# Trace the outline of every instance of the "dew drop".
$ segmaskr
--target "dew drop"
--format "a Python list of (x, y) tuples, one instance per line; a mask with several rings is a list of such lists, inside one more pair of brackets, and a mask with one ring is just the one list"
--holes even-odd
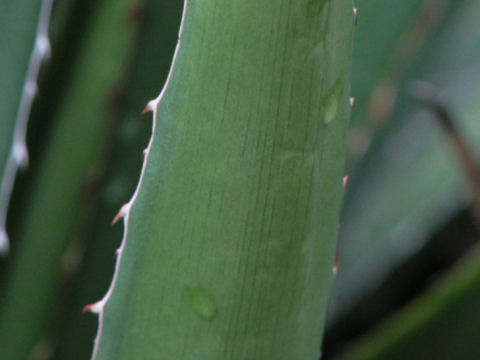
[(324, 123), (327, 124), (331, 123), (335, 117), (338, 107), (338, 100), (334, 98), (330, 100), (330, 101), (326, 103), (325, 108)]
[(201, 287), (196, 287), (194, 288), (188, 288), (188, 304), (195, 314), (201, 318), (206, 320), (210, 320), (214, 318), (217, 312), (217, 306), (213, 297), (208, 291)]
[(309, 16), (317, 15), (321, 13), (324, 7), (327, 2), (327, 0), (309, 0), (307, 4), (307, 12)]
[(340, 100), (343, 90), (343, 82), (339, 78), (335, 83), (330, 89), (322, 102), (323, 112), (323, 120), (325, 124), (330, 124), (335, 118), (337, 113), (339, 102), (339, 98)]

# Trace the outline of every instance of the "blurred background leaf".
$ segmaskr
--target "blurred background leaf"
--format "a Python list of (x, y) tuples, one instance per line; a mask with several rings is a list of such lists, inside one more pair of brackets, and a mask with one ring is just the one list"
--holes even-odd
[[(403, 291), (410, 293), (419, 276), (431, 276), (432, 270), (419, 265), (422, 261), (427, 265), (429, 253), (422, 250), (427, 242), (435, 240), (434, 234), (442, 231), (448, 223), (461, 216), (471, 219), (468, 215), (459, 215), (472, 201), (471, 186), (460, 161), (448, 138), (428, 109), (423, 108), (411, 99), (412, 84), (419, 79), (427, 81), (438, 90), (440, 99), (453, 113), (459, 130), (479, 154), (480, 124), (478, 120), (480, 85), (480, 29), (478, 22), (480, 15), (480, 5), (476, 0), (452, 1), (424, 1), (424, 6), (418, 9), (417, 24), (407, 31), (419, 31), (426, 18), (436, 18), (436, 25), (428, 21), (428, 35), (417, 34), (416, 38), (423, 36), (422, 43), (411, 57), (402, 76), (395, 86), (384, 87), (385, 83), (394, 84), (393, 78), (399, 74), (392, 69), (390, 79), (377, 81), (378, 91), (371, 101), (385, 100), (386, 104), (370, 106), (381, 110), (377, 118), (385, 120), (370, 125), (368, 119), (359, 120), (352, 130), (351, 139), (354, 143), (362, 131), (370, 134), (366, 154), (351, 156), (351, 181), (346, 192), (339, 248), (340, 263), (330, 308), (330, 334), (327, 334), (326, 347), (340, 345), (346, 335), (355, 328), (360, 332), (368, 330), (350, 320), (365, 317), (361, 312), (376, 312), (365, 309), (375, 293), (375, 302), (370, 303), (370, 308), (394, 309), (399, 303), (395, 296), (403, 296), (394, 284), (384, 284), (392, 279), (403, 285)], [(459, 249), (470, 241), (470, 225), (450, 234), (449, 241)], [(415, 260), (416, 273), (403, 267), (419, 253), (423, 256)], [(375, 116), (375, 112), (366, 111), (363, 116)], [(403, 275), (390, 276), (401, 268)], [(436, 244), (427, 248), (435, 252)], [(450, 253), (443, 261), (448, 264)], [(345, 319), (350, 321), (350, 330), (346, 324)], [(452, 250), (458, 256), (462, 251)], [(384, 110), (392, 107), (391, 114)], [(410, 33), (407, 43), (412, 42)], [(365, 21), (376, 21), (372, 17)], [(382, 90), (388, 94), (381, 95)]]
[(341, 263), (332, 302), (333, 311), (340, 313), (347, 310), (362, 294), (378, 284), (391, 269), (420, 248), (435, 229), (468, 204), (470, 196), (458, 158), (429, 111), (422, 109), (409, 98), (409, 87), (414, 79), (428, 80), (438, 88), (442, 97), (454, 110), (458, 118), (461, 131), (467, 135), (474, 145), (480, 141), (480, 124), (476, 115), (479, 103), (480, 47), (480, 28), (477, 23), (480, 7), (476, 1), (466, 1), (457, 9), (447, 9), (447, 13), (454, 11), (455, 16), (448, 16), (439, 32), (422, 49), (411, 66), (399, 89), (399, 99), (391, 119), (376, 134), (368, 152), (352, 173), (345, 201), (339, 249), (341, 256)]
[(393, 360), (414, 359), (445, 359), (472, 360), (480, 357), (480, 349), (477, 342), (480, 337), (480, 277), (480, 253), (478, 248), (449, 274), (425, 294), (414, 301), (389, 319), (377, 329), (359, 341), (345, 354), (339, 357), (340, 360), (373, 360), (388, 359)]
[(31, 355), (43, 332), (47, 331), (51, 314), (58, 304), (60, 282), (77, 258), (66, 250), (73, 246), (78, 237), (81, 209), (85, 203), (83, 199), (88, 192), (86, 185), (94, 183), (96, 176), (94, 166), (97, 162), (104, 146), (109, 124), (109, 103), (115, 100), (111, 94), (124, 69), (133, 34), (133, 24), (128, 21), (128, 11), (132, 4), (130, 0), (97, 2), (78, 54), (79, 58), (72, 71), (70, 84), (56, 114), (58, 118), (45, 143), (43, 156), (38, 161), (38, 171), (25, 196), (28, 200), (15, 230), (14, 252), (7, 270), (7, 278), (3, 289), (0, 313), (0, 348), (5, 359), (24, 359)]
[[(0, 253), (8, 252), (9, 245), (6, 229), (6, 214), (11, 193), (16, 174), (19, 167), (25, 167), (28, 163), (28, 156), (24, 137), (31, 104), (36, 92), (37, 78), (40, 65), (48, 54), (48, 45), (45, 38), (51, 6), (51, 1), (43, 1), (22, 0), (18, 1), (0, 1), (0, 65), (2, 72), (2, 79), (0, 83)], [(37, 31), (44, 36), (41, 40), (37, 37)]]
[(352, 94), (356, 99), (356, 107), (352, 117), (352, 127), (361, 127), (363, 123), (367, 121), (366, 114), (370, 98), (375, 88), (386, 77), (391, 77), (392, 68), (400, 66), (399, 55), (402, 39), (408, 34), (424, 4), (426, 0), (405, 0), (401, 1), (387, 0), (356, 0), (355, 5), (359, 10), (359, 18), (355, 33), (354, 50), (354, 61), (352, 67)]
[(125, 92), (112, 129), (113, 141), (105, 167), (103, 183), (98, 193), (97, 204), (92, 221), (86, 224), (84, 233), (85, 243), (84, 257), (72, 291), (68, 295), (64, 310), (66, 315), (62, 322), (58, 345), (53, 358), (74, 360), (88, 359), (93, 350), (93, 340), (97, 330), (98, 316), (90, 314), (85, 314), (81, 311), (85, 305), (100, 300), (106, 292), (111, 281), (115, 258), (115, 250), (119, 246), (123, 231), (122, 225), (118, 224), (112, 228), (111, 221), (122, 205), (128, 201), (136, 186), (142, 163), (142, 151), (147, 145), (151, 130), (151, 117), (147, 115), (141, 116), (140, 112), (150, 98), (155, 97), (162, 86), (168, 72), (176, 43), (182, 8), (182, 1), (165, 1), (147, 0), (135, 7), (132, 14), (140, 28), (138, 34), (134, 56), (125, 84)]

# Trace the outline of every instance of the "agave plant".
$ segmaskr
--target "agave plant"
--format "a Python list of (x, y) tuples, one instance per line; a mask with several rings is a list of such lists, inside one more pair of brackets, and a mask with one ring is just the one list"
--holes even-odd
[[(358, 0), (355, 8), (351, 0), (243, 1), (154, 0), (42, 1), (0, 1), (0, 64), (5, 74), (0, 82), (0, 172), (2, 181), (0, 199), (0, 359), (306, 359), (330, 358), (341, 359), (476, 359), (479, 330), (476, 324), (479, 256), (474, 250), (461, 261), (476, 237), (475, 218), (467, 210), (478, 189), (475, 141), (480, 135), (476, 114), (479, 55), (477, 31), (480, 8), (475, 0), (449, 2), (438, 0)], [(447, 115), (448, 133), (435, 121)], [(456, 234), (458, 244), (452, 248), (452, 232)], [(435, 287), (425, 284), (435, 274)], [(348, 179), (341, 220), (342, 197)]]

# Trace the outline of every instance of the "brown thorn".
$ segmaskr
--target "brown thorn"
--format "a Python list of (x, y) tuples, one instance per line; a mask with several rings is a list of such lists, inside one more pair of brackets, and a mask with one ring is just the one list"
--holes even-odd
[(112, 221), (111, 225), (113, 226), (114, 225), (121, 219), (125, 217), (127, 211), (126, 210), (126, 206), (129, 204), (124, 204), (120, 209)]
[(111, 223), (111, 226), (114, 226), (119, 220), (123, 218), (123, 214), (120, 213), (122, 212), (118, 212), (114, 218)]
[(92, 304), (88, 304), (83, 307), (82, 312), (83, 313), (92, 312), (92, 310), (96, 304), (97, 303), (90, 303)]
[(356, 98), (354, 97), (350, 97), (349, 100), (350, 106), (352, 111), (354, 109), (356, 102)]
[(340, 251), (337, 251), (335, 257), (334, 266), (333, 264), (332, 271), (334, 276), (336, 276), (338, 273), (338, 271), (340, 263), (340, 258), (341, 256)]
[(153, 111), (153, 110), (150, 104), (147, 104), (143, 110), (142, 109), (141, 115), (144, 115), (152, 111)]

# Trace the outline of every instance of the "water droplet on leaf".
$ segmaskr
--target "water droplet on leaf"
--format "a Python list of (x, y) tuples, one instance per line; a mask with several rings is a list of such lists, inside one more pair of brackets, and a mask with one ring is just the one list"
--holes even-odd
[(342, 96), (343, 88), (344, 87), (343, 82), (339, 78), (335, 83), (330, 89), (327, 95), (322, 102), (323, 114), (323, 120), (325, 124), (331, 123), (335, 118), (337, 113), (340, 97)]
[(324, 7), (327, 2), (327, 0), (309, 0), (307, 6), (307, 14), (311, 16), (316, 15), (321, 13)]
[(206, 320), (210, 320), (214, 318), (217, 312), (217, 306), (215, 300), (211, 294), (202, 287), (197, 287), (193, 288), (188, 288), (188, 305), (194, 312), (197, 315), (201, 318)]

